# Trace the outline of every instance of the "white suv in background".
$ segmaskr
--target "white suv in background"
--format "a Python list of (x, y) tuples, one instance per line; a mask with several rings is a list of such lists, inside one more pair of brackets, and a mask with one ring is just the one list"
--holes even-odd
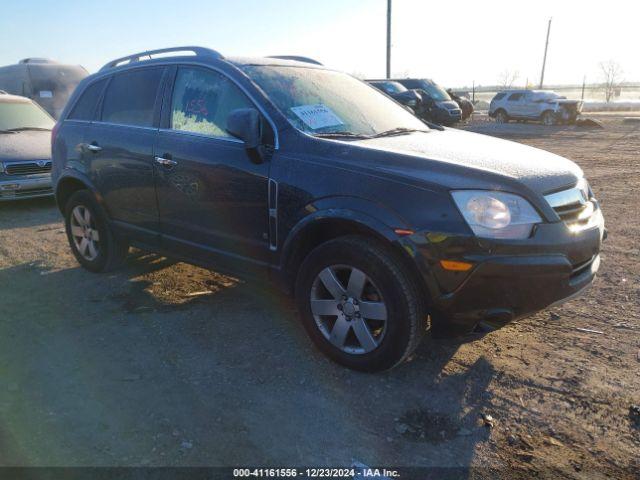
[(506, 90), (498, 93), (492, 100), (489, 109), (489, 116), (493, 118), (499, 123), (506, 123), (510, 120), (529, 120), (540, 121), (546, 125), (553, 125), (557, 123), (574, 123), (582, 108), (584, 102), (577, 100), (568, 100), (564, 97), (552, 91), (536, 90)]

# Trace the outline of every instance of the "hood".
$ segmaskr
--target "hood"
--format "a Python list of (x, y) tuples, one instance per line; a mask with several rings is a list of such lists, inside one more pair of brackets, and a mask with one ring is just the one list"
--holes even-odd
[(459, 105), (456, 102), (452, 100), (447, 100), (449, 101), (440, 101), (436, 102), (436, 105), (441, 108), (448, 110), (457, 109), (459, 109)]
[(10, 161), (43, 160), (50, 160), (51, 156), (51, 131), (20, 131), (15, 133), (0, 133), (0, 161), (6, 162)]
[[(479, 134), (450, 129), (435, 131), (351, 142), (371, 152), (368, 156), (364, 151), (362, 157), (364, 162), (374, 162), (376, 169), (452, 189), (459, 188), (488, 188), (517, 189), (518, 184), (523, 184), (530, 189), (541, 194), (575, 185), (577, 181), (583, 174), (581, 169), (572, 161), (546, 151), (513, 142)], [(390, 160), (388, 155), (379, 155), (380, 151), (404, 154)]]
[(414, 90), (407, 90), (407, 91), (396, 93), (392, 95), (391, 96), (395, 99), (401, 102), (406, 102), (412, 100), (414, 100), (419, 101), (421, 98), (418, 93)]

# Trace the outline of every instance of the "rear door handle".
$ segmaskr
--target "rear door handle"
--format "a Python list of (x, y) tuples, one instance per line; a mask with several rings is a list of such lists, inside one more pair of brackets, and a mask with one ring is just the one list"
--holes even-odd
[(92, 152), (98, 152), (102, 151), (102, 147), (94, 143), (90, 144), (89, 144), (86, 146), (87, 150), (91, 151)]
[(156, 156), (155, 158), (155, 162), (163, 166), (168, 167), (172, 167), (179, 163), (169, 158), (160, 157)]

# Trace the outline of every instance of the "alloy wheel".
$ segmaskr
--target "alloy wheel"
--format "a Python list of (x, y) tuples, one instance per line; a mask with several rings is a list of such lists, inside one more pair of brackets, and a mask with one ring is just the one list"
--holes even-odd
[(387, 330), (387, 322), (388, 314), (386, 305), (379, 289), (365, 273), (354, 267), (346, 265), (335, 265), (324, 268), (316, 277), (312, 285), (310, 297), (311, 310), (318, 328), (327, 340), (342, 351), (351, 354), (363, 354), (371, 352), (379, 346), (383, 339)]
[(82, 205), (78, 205), (72, 209), (70, 221), (71, 235), (77, 250), (82, 257), (89, 261), (93, 261), (98, 257), (100, 249), (100, 236), (95, 224), (94, 220), (89, 209)]
[(544, 125), (551, 126), (555, 124), (555, 119), (553, 113), (549, 112), (547, 112), (543, 117), (543, 121)]

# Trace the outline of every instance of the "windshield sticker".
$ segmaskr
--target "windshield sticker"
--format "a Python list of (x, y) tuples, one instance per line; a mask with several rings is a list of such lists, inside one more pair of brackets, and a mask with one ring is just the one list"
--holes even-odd
[(290, 108), (308, 127), (314, 130), (327, 127), (342, 125), (344, 124), (340, 118), (328, 107), (322, 104), (318, 104), (314, 105), (304, 105)]
[(53, 92), (48, 90), (42, 90), (44, 91), (40, 91), (39, 94), (40, 98), (52, 98), (53, 96)]

